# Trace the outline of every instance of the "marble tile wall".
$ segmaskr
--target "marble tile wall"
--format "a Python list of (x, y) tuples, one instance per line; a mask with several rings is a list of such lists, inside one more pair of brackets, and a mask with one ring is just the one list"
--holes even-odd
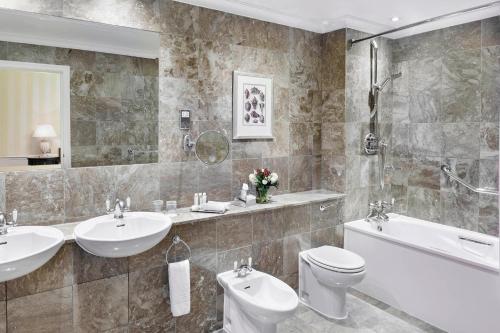
[(478, 21), (395, 40), (391, 42), (394, 71), (402, 71), (404, 77), (394, 82), (393, 92), (394, 109), (392, 123), (392, 150), (394, 171), (389, 179), (392, 189), (392, 194), (397, 200), (399, 211), (411, 216), (498, 236), (498, 203), (494, 198), (474, 193), (457, 184), (451, 184), (440, 170), (440, 165), (447, 162), (461, 178), (475, 186), (498, 188), (498, 161), (500, 98), (499, 91), (500, 79), (500, 16), (489, 19)]
[[(158, 159), (158, 61), (148, 59), (69, 49), (0, 41), (0, 60), (42, 63), (71, 66), (70, 92), (71, 106), (70, 118), (72, 167), (146, 163), (156, 163)], [(130, 155), (129, 148), (133, 151)]]
[(134, 210), (152, 210), (151, 201), (160, 198), (160, 176), (158, 164), (145, 164), (143, 165), (132, 165), (83, 168), (75, 168), (64, 170), (45, 170), (30, 172), (12, 172), (0, 174), (0, 208), (8, 212), (18, 208), (20, 225), (44, 225), (57, 224), (84, 220), (88, 218), (105, 214), (105, 202), (108, 197), (112, 200), (117, 197), (122, 198), (131, 197)]
[[(195, 175), (176, 178), (177, 200), (185, 205), (192, 201), (193, 187), (211, 193), (217, 200), (229, 200), (237, 193), (242, 183), (247, 181), (248, 173), (255, 168), (268, 167), (278, 172), (281, 178), (281, 185), (277, 193), (301, 191), (320, 187), (321, 129), (320, 119), (316, 116), (321, 110), (321, 96), (320, 63), (321, 41), (320, 35), (295, 29), (165, 0), (160, 6), (161, 28), (160, 88), (160, 157), (161, 169)], [(240, 140), (231, 142), (231, 151), (229, 160), (216, 168), (206, 169), (196, 162), (193, 154), (186, 154), (179, 143), (186, 132), (178, 129), (178, 110), (184, 108), (191, 109), (193, 118), (192, 131), (195, 135), (207, 129), (222, 129), (231, 137), (232, 117), (232, 73), (236, 70), (274, 76), (274, 141), (252, 140)], [(170, 177), (173, 173), (165, 172), (164, 178)]]
[[(280, 188), (272, 193), (303, 191), (321, 187), (321, 116), (323, 93), (321, 89), (321, 36), (317, 34), (166, 0), (158, 1), (136, 1), (110, 2), (66, 0), (52, 6), (54, 10), (51, 14), (155, 30), (161, 32), (161, 44), (159, 64), (159, 115), (157, 131), (159, 139), (158, 153), (162, 199), (178, 200), (179, 206), (190, 205), (194, 191), (208, 192), (213, 200), (231, 200), (253, 168), (270, 167), (280, 174)], [(191, 109), (193, 118), (191, 133), (194, 137), (208, 128), (224, 130), (231, 138), (232, 100), (232, 74), (234, 70), (259, 73), (273, 76), (275, 84), (275, 116), (273, 141), (251, 140), (235, 141), (231, 143), (231, 152), (228, 160), (216, 168), (206, 168), (197, 161), (193, 153), (184, 152), (181, 144), (183, 135), (188, 132), (178, 129), (179, 109)], [(4, 0), (0, 5), (8, 8), (46, 12), (47, 6), (35, 1), (17, 2)], [(112, 142), (116, 133), (110, 122), (103, 122), (97, 129), (104, 135), (95, 137), (104, 142)], [(93, 140), (85, 115), (81, 115), (82, 133), (74, 135), (85, 144)], [(75, 91), (84, 95), (90, 88), (86, 81), (90, 79), (84, 72), (75, 81)], [(114, 116), (115, 100), (109, 99), (97, 106), (109, 117)], [(332, 86), (325, 96), (330, 102), (330, 108), (335, 108), (341, 93)], [(99, 148), (106, 157), (114, 157), (118, 151), (110, 146)], [(98, 93), (104, 88), (113, 92), (117, 89), (113, 84), (95, 88)], [(145, 127), (134, 124), (125, 128), (135, 131)], [(135, 7), (143, 8), (134, 16), (127, 14)], [(128, 105), (132, 117), (139, 113)], [(92, 154), (84, 146), (82, 154)], [(151, 14), (150, 20), (142, 19)]]
[[(220, 217), (201, 222), (174, 226), (167, 237), (158, 245), (146, 252), (132, 257), (115, 259), (101, 258), (88, 254), (74, 243), (65, 244), (54, 258), (39, 269), (23, 277), (0, 284), (0, 332), (117, 332), (210, 332), (221, 328), (223, 293), (216, 280), (216, 273), (232, 269), (233, 261), (253, 257), (256, 268), (280, 278), (296, 289), (298, 281), (297, 255), (299, 251), (326, 244), (341, 244), (344, 200), (338, 199), (326, 203), (335, 203), (329, 211), (319, 212), (319, 203), (277, 209), (235, 217)], [(164, 256), (174, 234), (179, 234), (192, 248), (191, 273), (191, 314), (173, 319), (170, 311), (167, 269)], [(169, 259), (173, 260), (185, 258), (185, 250), (179, 246)]]
[(315, 116), (321, 123), (321, 175), (320, 179), (322, 188), (342, 193), (346, 193), (346, 173), (347, 173), (345, 152), (346, 148), (345, 104), (346, 80), (346, 30), (343, 29), (322, 35), (322, 52), (321, 56), (322, 80), (322, 106), (320, 111)]

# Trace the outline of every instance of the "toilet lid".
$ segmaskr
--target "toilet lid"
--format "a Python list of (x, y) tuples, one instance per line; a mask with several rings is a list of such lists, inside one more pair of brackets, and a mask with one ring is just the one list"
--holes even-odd
[(323, 246), (313, 249), (308, 252), (308, 258), (314, 262), (322, 266), (330, 267), (333, 269), (340, 269), (344, 271), (357, 270), (364, 267), (365, 263), (364, 259), (360, 256), (350, 251), (340, 248), (332, 246)]

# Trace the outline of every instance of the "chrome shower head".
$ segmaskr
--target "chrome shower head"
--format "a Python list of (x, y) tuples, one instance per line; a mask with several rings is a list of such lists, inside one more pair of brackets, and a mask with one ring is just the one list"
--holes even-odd
[(403, 75), (402, 74), (400, 71), (399, 73), (393, 74), (389, 77), (385, 79), (382, 83), (377, 86), (379, 91), (382, 91), (387, 84), (391, 81), (395, 79), (399, 78)]
[(392, 80), (399, 78), (403, 75), (402, 74), (401, 72), (397, 72), (399, 73), (392, 74), (391, 77)]

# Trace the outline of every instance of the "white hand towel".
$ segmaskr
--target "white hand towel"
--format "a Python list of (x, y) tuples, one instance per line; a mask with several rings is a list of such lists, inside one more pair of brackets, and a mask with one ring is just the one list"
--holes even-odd
[(190, 313), (190, 267), (189, 260), (185, 260), (178, 262), (168, 264), (169, 284), (171, 311), (174, 317), (185, 315)]

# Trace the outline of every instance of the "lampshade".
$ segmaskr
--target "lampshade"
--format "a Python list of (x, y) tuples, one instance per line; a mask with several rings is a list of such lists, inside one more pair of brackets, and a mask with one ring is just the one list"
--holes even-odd
[(52, 125), (48, 124), (41, 124), (43, 125), (38, 125), (33, 135), (34, 138), (50, 138), (57, 137), (57, 135)]

